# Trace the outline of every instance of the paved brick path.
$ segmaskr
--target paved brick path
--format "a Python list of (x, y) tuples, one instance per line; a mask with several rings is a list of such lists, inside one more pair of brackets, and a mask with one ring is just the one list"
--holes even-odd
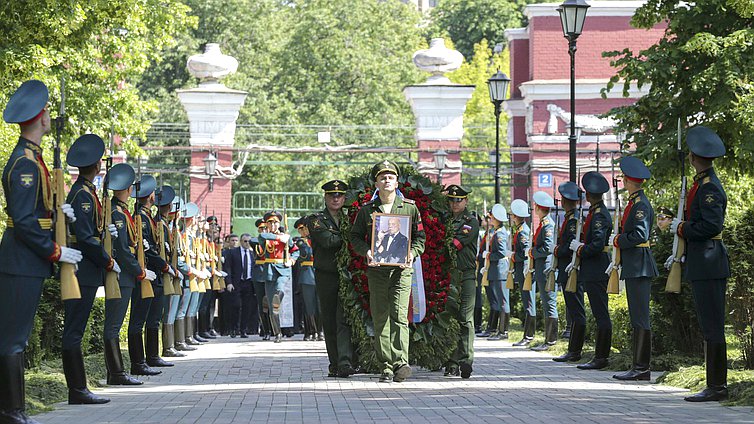
[(110, 397), (113, 402), (100, 406), (71, 406), (61, 403), (54, 412), (34, 417), (46, 424), (125, 423), (268, 423), (288, 422), (361, 423), (374, 422), (433, 423), (559, 423), (753, 423), (753, 408), (727, 408), (716, 403), (692, 404), (683, 401), (684, 390), (659, 385), (619, 383), (611, 378), (612, 372), (581, 372), (572, 366), (554, 363), (549, 356), (513, 347), (504, 342), (476, 341), (475, 375), (470, 379), (444, 378), (441, 373), (416, 370), (413, 378), (403, 383), (378, 383), (376, 375), (358, 375), (348, 379), (325, 378), (326, 362), (324, 343), (288, 339), (282, 344), (263, 342), (254, 336), (247, 340), (223, 338), (210, 343), (176, 361), (176, 367), (164, 369), (163, 375), (145, 379), (145, 385), (137, 388), (108, 388), (98, 392)]

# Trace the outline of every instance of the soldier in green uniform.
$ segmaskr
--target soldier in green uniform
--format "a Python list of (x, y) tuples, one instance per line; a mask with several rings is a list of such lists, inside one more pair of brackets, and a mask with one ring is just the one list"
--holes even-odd
[(329, 377), (347, 377), (353, 373), (353, 369), (356, 364), (352, 364), (353, 349), (351, 341), (351, 329), (345, 318), (342, 302), (339, 297), (339, 276), (337, 260), (337, 255), (344, 244), (340, 234), (340, 225), (345, 216), (342, 210), (345, 200), (345, 194), (348, 186), (345, 182), (338, 180), (333, 180), (326, 183), (321, 187), (324, 192), (325, 209), (309, 217), (307, 223), (313, 248), (316, 290), (320, 305), (320, 311), (329, 363)]
[[(727, 355), (725, 333), (725, 300), (727, 280), (730, 275), (729, 260), (726, 247), (722, 240), (727, 201), (726, 193), (713, 167), (714, 159), (725, 155), (725, 147), (719, 136), (712, 130), (703, 126), (697, 126), (689, 129), (686, 140), (690, 151), (688, 157), (696, 172), (693, 185), (687, 196), (684, 216), (675, 218), (671, 225), (671, 232), (686, 240), (686, 256), (684, 264), (685, 277), (692, 287), (698, 319), (704, 339), (707, 387), (702, 391), (684, 399), (690, 402), (720, 401), (727, 398)], [(673, 255), (664, 264), (668, 268), (672, 265)]]
[(473, 341), (475, 337), (473, 317), (476, 294), (476, 267), (477, 241), (479, 230), (479, 220), (467, 210), (468, 196), (471, 192), (457, 185), (450, 185), (447, 189), (447, 197), (449, 201), (450, 213), (446, 218), (446, 225), (452, 225), (454, 232), (453, 244), (457, 250), (457, 268), (453, 277), (454, 283), (458, 284), (461, 290), (458, 317), (460, 328), (458, 346), (446, 365), (446, 375), (457, 375), (459, 371), (462, 378), (469, 378), (473, 370), (472, 364), (474, 356)]
[(62, 361), (69, 393), (68, 398), (69, 404), (100, 404), (109, 402), (109, 399), (94, 395), (87, 388), (86, 378), (81, 344), (89, 317), (98, 288), (104, 285), (105, 273), (111, 271), (120, 272), (120, 267), (105, 250), (102, 243), (103, 232), (107, 230), (117, 239), (118, 233), (115, 225), (111, 224), (105, 229), (102, 203), (97, 196), (97, 189), (92, 181), (101, 171), (101, 161), (105, 148), (103, 140), (95, 134), (88, 134), (80, 137), (73, 143), (67, 155), (67, 165), (79, 167), (79, 176), (71, 188), (66, 200), (73, 208), (78, 219), (70, 226), (72, 234), (71, 240), (72, 246), (82, 251), (83, 259), (79, 265), (77, 275), (81, 292), (81, 299), (70, 299), (65, 301), (65, 321), (62, 340)]
[[(612, 376), (620, 380), (650, 380), (651, 333), (650, 326), (650, 308), (651, 282), (659, 273), (650, 246), (650, 237), (653, 225), (654, 211), (642, 188), (642, 184), (651, 177), (650, 170), (636, 157), (626, 157), (621, 160), (620, 168), (623, 173), (623, 184), (629, 193), (629, 201), (624, 210), (619, 234), (611, 235), (611, 244), (620, 250), (621, 278), (625, 280), (629, 313), (632, 329), (633, 368), (626, 372)], [(605, 273), (610, 273), (614, 264), (611, 263)]]
[[(411, 375), (412, 371), (408, 363), (409, 334), (408, 323), (408, 307), (413, 269), (411, 265), (414, 259), (424, 252), (425, 235), (420, 214), (413, 200), (405, 198), (397, 191), (399, 170), (395, 163), (386, 160), (376, 164), (372, 169), (371, 175), (374, 180), (378, 195), (360, 209), (351, 231), (350, 242), (357, 253), (366, 257), (370, 264), (367, 274), (371, 308), (375, 334), (375, 345), (377, 358), (381, 365), (381, 382), (402, 382)], [(386, 213), (409, 216), (411, 235), (407, 266), (386, 266), (377, 264), (371, 251), (373, 214)]]
[[(31, 332), (44, 281), (52, 275), (54, 261), (75, 264), (82, 260), (82, 253), (75, 249), (61, 246), (53, 241), (52, 224), (53, 209), (52, 186), (49, 172), (42, 158), (41, 144), (43, 136), (50, 132), (52, 125), (47, 105), (49, 94), (47, 87), (40, 81), (33, 80), (23, 83), (11, 97), (2, 116), (6, 123), (19, 123), (21, 132), (19, 141), (11, 153), (2, 175), (2, 185), (8, 218), (7, 227), (0, 243), (0, 421), (11, 423), (37, 423), (25, 414), (24, 365), (23, 353)], [(71, 205), (63, 204), (63, 212), (70, 221), (76, 221)]]

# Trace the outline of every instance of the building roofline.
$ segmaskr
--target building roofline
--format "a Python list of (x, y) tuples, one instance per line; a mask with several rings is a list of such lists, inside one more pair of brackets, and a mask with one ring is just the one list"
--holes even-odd
[[(591, 7), (587, 11), (587, 19), (591, 17), (604, 17), (627, 16), (633, 16), (638, 8), (644, 5), (647, 1), (592, 1), (588, 3)], [(555, 16), (559, 16), (557, 9), (561, 3), (540, 3), (527, 5), (523, 13), (530, 19), (536, 17)]]

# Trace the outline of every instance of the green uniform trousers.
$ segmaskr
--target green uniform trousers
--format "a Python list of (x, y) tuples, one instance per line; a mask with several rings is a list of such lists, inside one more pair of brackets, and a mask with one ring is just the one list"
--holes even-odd
[(367, 272), (368, 283), (370, 294), (370, 307), (374, 324), (375, 338), (375, 352), (383, 373), (392, 375), (395, 367), (408, 363), (409, 336), (408, 321), (408, 309), (413, 269), (387, 266), (369, 268)]
[(352, 353), (351, 330), (345, 319), (344, 312), (339, 296), (339, 273), (315, 270), (316, 292), (319, 299), (320, 313), (330, 367), (340, 367), (357, 364), (351, 364)]
[(451, 365), (468, 364), (469, 365), (473, 364), (474, 354), (473, 344), (475, 337), (473, 318), (474, 309), (476, 298), (476, 282), (473, 276), (472, 277), (463, 279), (460, 286), (460, 303), (457, 318), (460, 326), (458, 346), (448, 362)]

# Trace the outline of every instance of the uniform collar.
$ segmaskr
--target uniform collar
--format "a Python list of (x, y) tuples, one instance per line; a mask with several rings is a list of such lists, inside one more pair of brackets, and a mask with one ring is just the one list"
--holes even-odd
[(640, 189), (638, 190), (629, 196), (629, 201), (633, 201), (639, 197), (643, 194), (643, 189)]
[(20, 144), (25, 148), (31, 149), (33, 151), (37, 154), (42, 155), (42, 149), (40, 146), (33, 142), (23, 137), (19, 137), (19, 144)]
[(714, 167), (713, 169), (712, 167), (698, 173), (694, 176), (694, 182), (696, 182), (704, 178), (714, 174)]
[(116, 197), (113, 197), (113, 200), (117, 203), (115, 204), (121, 207), (125, 210), (127, 210), (128, 206), (126, 202), (123, 201)]
[(603, 206), (604, 205), (604, 201), (601, 201), (594, 205), (591, 205), (589, 210), (590, 212), (593, 211), (598, 208)]
[(80, 175), (77, 181), (81, 181), (83, 185), (90, 189), (93, 194), (97, 191), (97, 187), (91, 182), (84, 177)]

